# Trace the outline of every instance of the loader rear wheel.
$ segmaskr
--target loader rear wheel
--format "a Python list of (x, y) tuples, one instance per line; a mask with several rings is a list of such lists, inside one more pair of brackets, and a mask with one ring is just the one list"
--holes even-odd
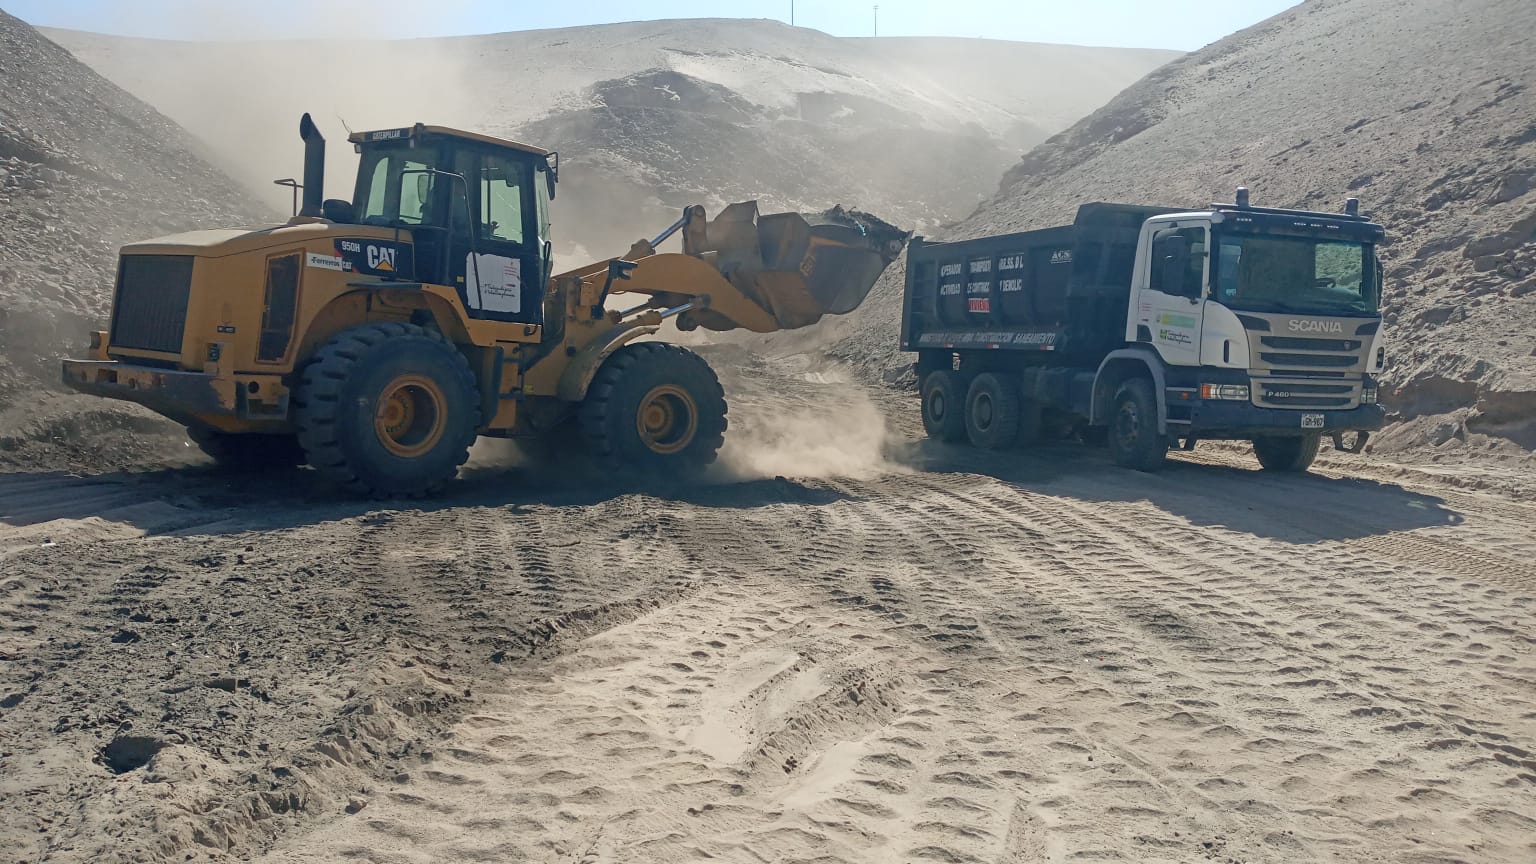
[(304, 370), (296, 395), (298, 439), (315, 470), (348, 489), (381, 497), (426, 495), (451, 479), (466, 460), (480, 421), (479, 400), (475, 379), (464, 356), (437, 331), (399, 322), (360, 325), (338, 334), (318, 350)]
[(1252, 443), (1255, 454), (1263, 469), (1270, 472), (1289, 473), (1302, 473), (1307, 471), (1314, 461), (1320, 448), (1321, 435), (1315, 433), (1299, 436), (1257, 436)]
[(582, 434), (603, 469), (645, 476), (691, 477), (700, 473), (715, 460), (727, 426), (724, 393), (714, 372), (702, 358), (688, 350), (665, 343), (643, 343), (624, 346), (607, 359), (594, 378), (578, 414)]
[(1011, 376), (983, 372), (973, 379), (967, 391), (964, 419), (965, 431), (971, 443), (978, 448), (995, 450), (1013, 446), (1018, 440), (1021, 402), (1018, 384)]
[(187, 429), (187, 436), (222, 469), (234, 472), (247, 473), (265, 470), (278, 470), (292, 468), (305, 463), (306, 456), (295, 435), (265, 434), (235, 434), (194, 426)]
[(922, 418), (925, 431), (930, 438), (951, 443), (962, 441), (966, 436), (964, 407), (966, 393), (959, 376), (948, 370), (938, 370), (929, 373), (922, 379), (921, 388)]

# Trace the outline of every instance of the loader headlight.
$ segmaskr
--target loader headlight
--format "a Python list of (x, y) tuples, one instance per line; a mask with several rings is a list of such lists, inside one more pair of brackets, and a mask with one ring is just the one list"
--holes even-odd
[(1218, 384), (1205, 383), (1201, 385), (1200, 390), (1201, 398), (1207, 400), (1222, 400), (1245, 401), (1250, 398), (1250, 390), (1248, 385)]

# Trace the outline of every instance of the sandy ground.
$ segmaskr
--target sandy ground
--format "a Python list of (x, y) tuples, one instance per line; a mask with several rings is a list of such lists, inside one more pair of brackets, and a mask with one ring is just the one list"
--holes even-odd
[(0, 478), (0, 860), (57, 862), (257, 859), (266, 862), (1048, 861), (1529, 862), (1536, 853), (1536, 495), (1518, 474), (1486, 479), (1359, 458), (1328, 458), (1314, 477), (1266, 477), (1244, 453), (1215, 448), (1179, 457), (1157, 478), (1116, 469), (1101, 453), (1067, 443), (993, 458), (915, 440), (914, 407), (897, 395), (866, 391), (804, 358), (776, 361), (715, 353), (716, 366), (732, 365), (733, 432), (710, 485), (643, 492), (593, 484), (540, 464), (500, 465), (493, 447), (444, 500), (397, 509), (327, 497), (302, 473), (235, 483), (199, 467), (89, 476), (15, 472)]

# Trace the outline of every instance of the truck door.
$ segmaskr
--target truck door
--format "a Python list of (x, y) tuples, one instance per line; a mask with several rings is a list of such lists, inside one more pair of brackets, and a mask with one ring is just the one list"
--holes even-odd
[(1201, 331), (1208, 266), (1209, 231), (1207, 226), (1168, 226), (1152, 234), (1147, 286), (1141, 293), (1138, 305), (1138, 340), (1150, 342), (1169, 365), (1196, 366), (1200, 364)]
[[(472, 317), (536, 324), (542, 323), (544, 280), (543, 254), (534, 193), (534, 167), (530, 158), (478, 148), (461, 148), (455, 158), (455, 170), (465, 178), (465, 184), (454, 183), (455, 214), (471, 213), (470, 231), (454, 231), (449, 273)], [(469, 196), (467, 209), (462, 198), (466, 190)]]

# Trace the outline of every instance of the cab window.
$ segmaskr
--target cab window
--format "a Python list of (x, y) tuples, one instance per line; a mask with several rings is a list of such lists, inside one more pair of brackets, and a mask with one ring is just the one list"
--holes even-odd
[(521, 244), (525, 241), (524, 230), (524, 205), (530, 185), (529, 166), (525, 161), (508, 159), (498, 155), (488, 154), (482, 157), (479, 175), (480, 229), (482, 239)]
[(389, 226), (399, 223), (418, 225), (431, 221), (430, 200), (434, 177), (424, 172), (433, 167), (431, 153), (418, 150), (381, 149), (364, 153), (355, 198), (356, 210), (364, 224)]

